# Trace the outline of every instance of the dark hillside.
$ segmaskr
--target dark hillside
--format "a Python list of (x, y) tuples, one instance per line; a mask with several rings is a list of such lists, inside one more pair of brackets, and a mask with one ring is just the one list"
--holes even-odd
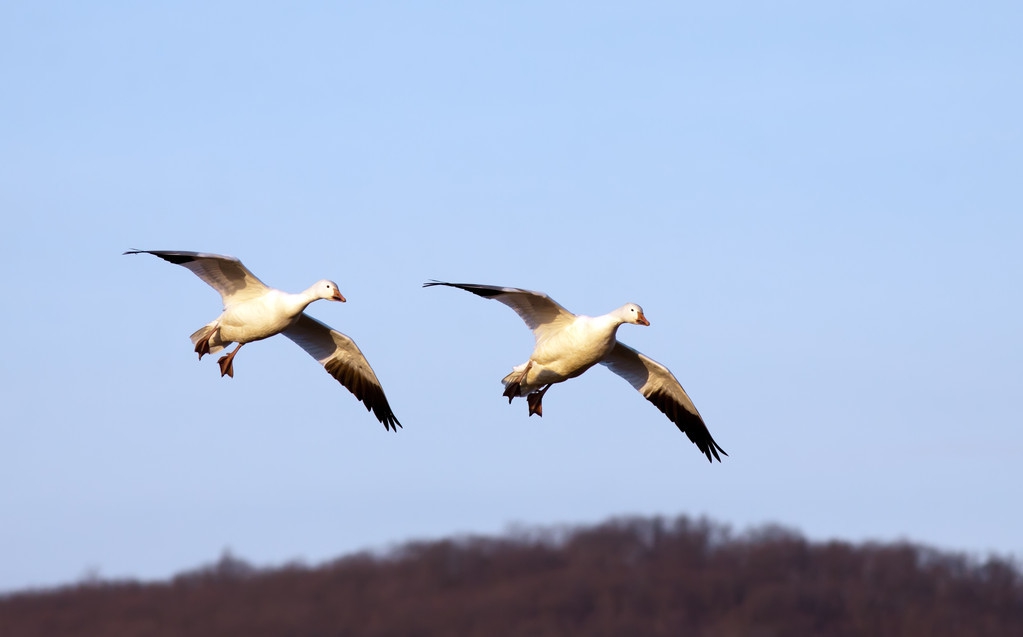
[(86, 635), (93, 637), (154, 636), (328, 636), (669, 635), (769, 637), (794, 635), (861, 636), (1023, 636), (1023, 578), (1013, 563), (994, 558), (982, 561), (908, 544), (813, 543), (788, 530), (768, 527), (738, 536), (714, 523), (681, 519), (621, 519), (592, 528), (537, 530), (501, 538), (475, 538), (408, 544), (385, 556), (355, 555), (321, 566), (257, 570), (227, 555), (218, 563), (162, 583), (104, 582), (0, 597), (0, 635), (7, 637)]

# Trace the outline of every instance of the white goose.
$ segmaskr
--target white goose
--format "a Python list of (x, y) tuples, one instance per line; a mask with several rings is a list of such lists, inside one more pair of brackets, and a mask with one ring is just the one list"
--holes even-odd
[(432, 281), (425, 283), (423, 287), (446, 286), (461, 289), (483, 297), (496, 300), (512, 308), (534, 333), (536, 344), (528, 362), (517, 366), (502, 380), (509, 403), (517, 396), (526, 396), (530, 416), (536, 414), (542, 417), (542, 398), (552, 385), (578, 376), (597, 363), (605, 365), (628, 382), (668, 417), (711, 461), (727, 454), (714, 440), (697, 410), (681, 385), (667, 368), (616, 340), (617, 328), (624, 323), (650, 325), (639, 305), (629, 303), (603, 316), (589, 317), (571, 313), (544, 293), (515, 288)]
[(319, 299), (345, 302), (334, 281), (320, 280), (302, 293), (290, 294), (267, 286), (255, 276), (236, 258), (214, 254), (180, 251), (129, 250), (123, 254), (147, 253), (187, 268), (222, 295), (224, 311), (218, 318), (193, 333), (190, 337), (200, 360), (206, 353), (216, 353), (232, 343), (239, 343), (236, 348), (218, 360), (222, 376), (233, 376), (233, 360), (242, 345), (281, 333), (296, 343), (323, 365), (325, 369), (370, 410), (387, 429), (397, 430), (401, 425), (392, 412), (379, 381), (363, 354), (349, 337), (304, 314), (305, 307)]

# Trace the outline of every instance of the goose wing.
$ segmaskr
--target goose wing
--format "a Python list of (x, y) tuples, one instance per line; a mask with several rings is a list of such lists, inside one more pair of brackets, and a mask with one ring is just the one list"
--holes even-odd
[(397, 430), (401, 425), (393, 413), (386, 398), (382, 386), (367, 360), (352, 339), (303, 313), (298, 318), (294, 324), (281, 333), (297, 344), (321, 364), (329, 374), (337, 380), (371, 411), (387, 429)]
[(423, 284), (423, 288), (440, 285), (461, 289), (485, 298), (497, 300), (513, 309), (533, 332), (537, 341), (542, 340), (547, 333), (558, 329), (574, 319), (574, 315), (544, 293), (516, 288), (472, 284), (431, 281)]
[(140, 250), (130, 250), (122, 254), (146, 253), (187, 268), (220, 293), (225, 307), (237, 302), (247, 300), (261, 296), (270, 289), (246, 268), (237, 258), (222, 255), (184, 251)]
[(695, 406), (679, 382), (666, 367), (633, 349), (619, 342), (602, 362), (612, 371), (626, 380), (661, 411), (706, 455), (709, 461), (716, 459), (720, 462), (719, 452), (728, 455), (714, 440)]

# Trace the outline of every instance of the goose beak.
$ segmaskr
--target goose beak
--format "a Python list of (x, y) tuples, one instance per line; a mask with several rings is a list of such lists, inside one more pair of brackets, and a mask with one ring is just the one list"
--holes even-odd
[(641, 325), (648, 326), (650, 325), (650, 323), (642, 312), (640, 312), (637, 318), (637, 323)]
[(344, 296), (337, 290), (336, 289), (331, 299), (332, 300), (342, 302), (346, 302), (346, 300)]

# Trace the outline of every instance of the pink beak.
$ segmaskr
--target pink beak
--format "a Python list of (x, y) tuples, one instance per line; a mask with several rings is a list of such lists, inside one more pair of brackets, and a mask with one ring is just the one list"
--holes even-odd
[(640, 324), (646, 326), (650, 326), (650, 322), (646, 319), (645, 315), (641, 311), (638, 316), (637, 321)]
[(346, 302), (346, 300), (344, 296), (337, 290), (336, 289), (332, 297), (332, 300), (342, 302)]

